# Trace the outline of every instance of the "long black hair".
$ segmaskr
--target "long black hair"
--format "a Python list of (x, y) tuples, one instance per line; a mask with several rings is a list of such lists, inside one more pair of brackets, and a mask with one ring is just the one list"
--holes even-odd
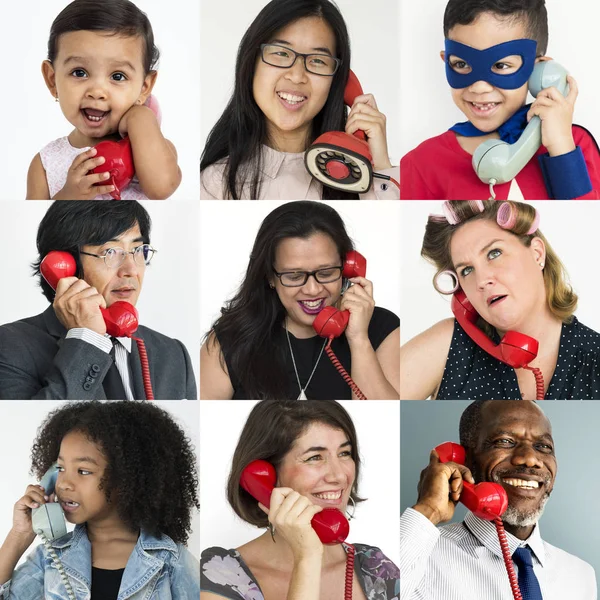
[[(256, 60), (260, 51), (260, 44), (269, 42), (276, 32), (292, 22), (308, 17), (318, 17), (326, 21), (333, 31), (336, 41), (337, 57), (342, 62), (334, 76), (326, 103), (313, 120), (310, 142), (326, 131), (344, 131), (347, 116), (343, 98), (350, 67), (350, 44), (346, 25), (339, 10), (331, 0), (272, 0), (262, 10), (244, 34), (237, 53), (235, 85), (233, 94), (226, 108), (209, 135), (200, 162), (201, 171), (220, 160), (228, 158), (223, 175), (224, 198), (240, 199), (244, 185), (248, 186), (252, 200), (260, 197), (262, 157), (261, 146), (268, 139), (265, 118), (253, 95), (253, 82)], [(330, 189), (324, 185), (322, 199), (358, 199), (358, 195)]]
[[(286, 312), (275, 289), (270, 287), (277, 248), (280, 242), (287, 238), (307, 238), (316, 233), (324, 233), (334, 241), (343, 262), (347, 253), (353, 249), (353, 243), (346, 232), (343, 220), (335, 210), (326, 204), (310, 201), (296, 201), (281, 205), (264, 219), (255, 240), (245, 277), (238, 291), (222, 310), (212, 329), (221, 348), (221, 363), (224, 367), (224, 356), (227, 356), (227, 365), (250, 399), (283, 399), (286, 394), (285, 366), (277, 340), (281, 334)], [(217, 340), (209, 335), (208, 344)]]

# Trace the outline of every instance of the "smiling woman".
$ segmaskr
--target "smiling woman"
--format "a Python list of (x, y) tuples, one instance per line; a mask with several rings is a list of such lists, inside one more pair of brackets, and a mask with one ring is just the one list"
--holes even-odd
[[(399, 595), (399, 573), (395, 564), (378, 548), (364, 544), (324, 543), (311, 524), (312, 519), (325, 511), (345, 520), (337, 511), (353, 514), (353, 507), (363, 502), (358, 493), (361, 462), (355, 426), (345, 409), (339, 403), (262, 401), (256, 404), (246, 421), (233, 456), (227, 487), (227, 498), (231, 507), (242, 520), (254, 526), (267, 529), (262, 535), (234, 549), (212, 547), (203, 551), (201, 559), (201, 600), (221, 598), (264, 600), (287, 598), (338, 598), (391, 600)], [(258, 459), (268, 462), (275, 470), (275, 488), (268, 490), (269, 505), (260, 504), (239, 482), (248, 465)]]
[[(401, 353), (401, 399), (421, 399), (432, 397), (439, 399), (535, 399), (600, 399), (600, 373), (596, 367), (600, 354), (600, 335), (579, 322), (574, 315), (578, 298), (569, 284), (564, 267), (539, 228), (540, 216), (534, 208), (524, 203), (486, 201), (451, 201), (444, 204), (444, 215), (430, 215), (423, 241), (422, 255), (437, 267), (434, 285), (439, 292), (454, 295), (452, 306), (456, 318), (441, 321), (403, 346)], [(439, 283), (442, 275), (453, 278), (454, 288), (444, 291)]]
[(319, 317), (336, 308), (348, 312), (349, 319), (345, 330), (331, 342), (331, 349), (367, 399), (397, 399), (399, 386), (399, 318), (391, 312), (375, 305), (372, 282), (363, 276), (352, 276), (342, 271), (354, 248), (340, 216), (333, 208), (319, 202), (299, 201), (281, 205), (265, 218), (255, 239), (245, 277), (237, 292), (221, 311), (221, 315), (213, 324), (201, 349), (201, 399), (349, 399), (356, 396), (329, 358), (327, 339), (318, 335), (313, 325)]
[[(374, 171), (396, 179), (398, 169), (391, 166), (388, 153), (385, 116), (380, 112), (372, 95), (361, 93), (354, 99), (348, 116), (343, 102), (350, 71), (350, 45), (346, 24), (336, 5), (329, 0), (272, 0), (262, 10), (247, 30), (240, 44), (237, 56), (235, 90), (222, 115), (210, 133), (201, 158), (201, 199), (358, 199), (357, 193), (331, 189), (312, 179), (304, 164), (304, 153), (313, 141), (325, 132), (342, 131), (352, 134), (358, 130), (365, 131)], [(398, 198), (396, 191), (381, 183), (361, 194), (361, 199)], [(340, 168), (347, 169), (347, 164), (339, 163)]]

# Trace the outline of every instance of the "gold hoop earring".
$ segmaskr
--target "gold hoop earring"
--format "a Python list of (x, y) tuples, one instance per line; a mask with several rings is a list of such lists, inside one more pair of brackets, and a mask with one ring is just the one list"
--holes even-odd
[(356, 517), (355, 516), (356, 509), (356, 505), (355, 501), (352, 496), (349, 496), (349, 502), (350, 500), (353, 506), (353, 509), (351, 515), (347, 510), (346, 513), (348, 516), (348, 520), (351, 520)]

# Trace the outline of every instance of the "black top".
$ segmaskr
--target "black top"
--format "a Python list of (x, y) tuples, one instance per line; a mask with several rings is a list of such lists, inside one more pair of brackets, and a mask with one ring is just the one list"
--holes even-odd
[(115, 600), (117, 599), (122, 578), (125, 569), (110, 570), (98, 568), (92, 566), (92, 573), (91, 596), (91, 600)]
[[(521, 396), (515, 370), (488, 354), (473, 342), (455, 319), (454, 333), (437, 399), (507, 399), (520, 400)], [(600, 334), (580, 323), (574, 316), (570, 324), (562, 324), (558, 358), (555, 370), (544, 399), (600, 399)], [(496, 333), (494, 341), (499, 343), (500, 339)]]
[[(324, 350), (309, 386), (305, 389), (305, 394), (308, 399), (330, 400), (335, 399), (351, 399), (351, 390), (331, 362)], [(290, 340), (301, 385), (305, 386), (319, 356), (325, 339), (316, 335), (310, 338), (302, 339), (295, 338), (290, 332)], [(368, 327), (368, 336), (374, 351), (378, 348), (385, 338), (393, 331), (399, 327), (399, 318), (389, 310), (376, 306)], [(288, 385), (285, 399), (297, 399), (300, 393), (288, 344), (283, 326), (277, 340), (278, 347), (284, 356)], [(334, 353), (348, 373), (351, 374), (351, 354), (346, 336), (344, 334), (332, 342), (331, 347)], [(223, 353), (234, 392), (233, 399), (249, 399), (231, 366), (228, 355)]]

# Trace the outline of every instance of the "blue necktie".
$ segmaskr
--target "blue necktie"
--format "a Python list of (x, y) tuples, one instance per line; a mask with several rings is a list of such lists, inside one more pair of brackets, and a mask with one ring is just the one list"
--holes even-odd
[(539, 582), (534, 572), (532, 556), (529, 546), (517, 548), (513, 555), (513, 559), (518, 567), (518, 582), (521, 593), (524, 600), (543, 600)]

